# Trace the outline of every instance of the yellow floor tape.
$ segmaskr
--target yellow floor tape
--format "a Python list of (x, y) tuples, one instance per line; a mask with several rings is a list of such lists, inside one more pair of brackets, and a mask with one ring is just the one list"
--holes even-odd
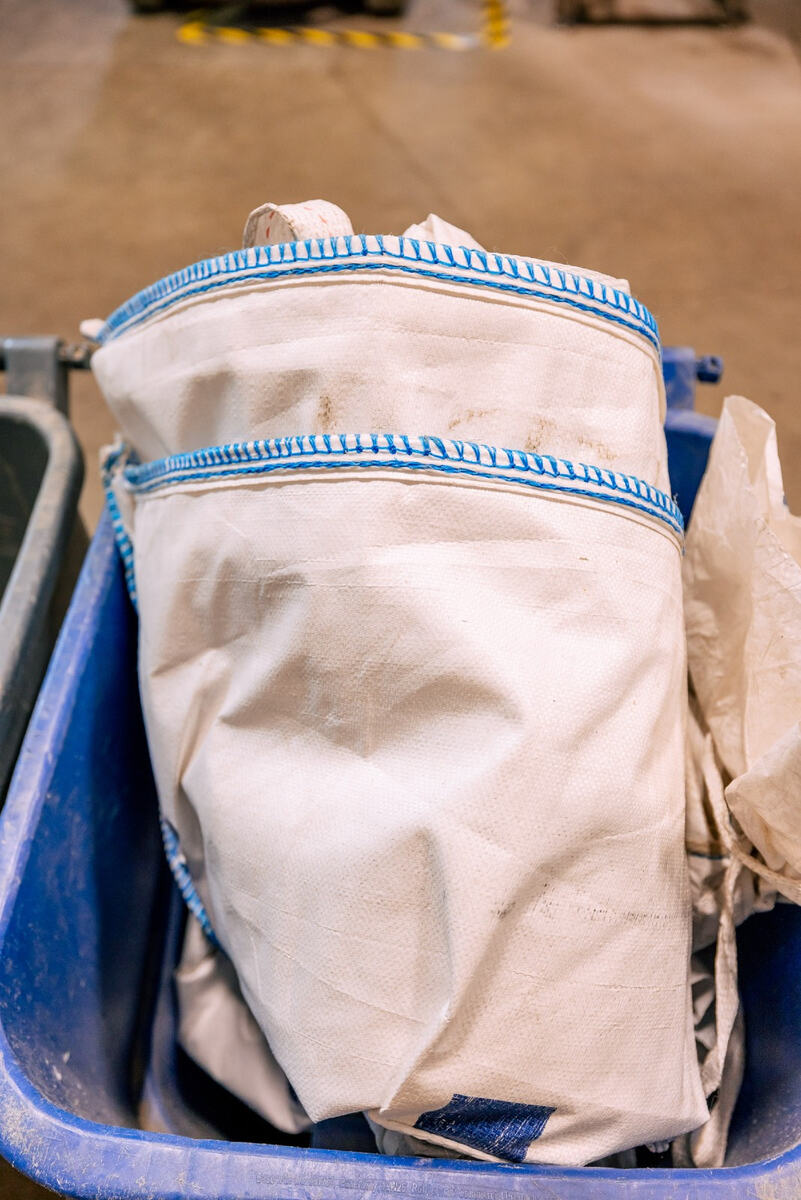
[(343, 45), (368, 50), (387, 48), (407, 50), (434, 49), (454, 51), (462, 51), (480, 48), (500, 49), (509, 44), (509, 23), (505, 0), (482, 0), (483, 21), (481, 31), (474, 33), (436, 32), (418, 33), (399, 30), (376, 31), (363, 29), (337, 30), (299, 26), (255, 28), (216, 24), (204, 13), (192, 17), (178, 28), (177, 37), (183, 42), (194, 46), (216, 42), (231, 45), (247, 44), (255, 41), (275, 46), (295, 45), (301, 43), (323, 47)]

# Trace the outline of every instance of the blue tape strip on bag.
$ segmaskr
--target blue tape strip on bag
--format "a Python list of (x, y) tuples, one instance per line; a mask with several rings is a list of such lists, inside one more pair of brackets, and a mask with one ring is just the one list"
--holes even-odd
[(415, 1123), (414, 1128), (510, 1162), (524, 1162), (531, 1143), (541, 1136), (549, 1118), (556, 1109), (552, 1107), (494, 1100), (455, 1094), (449, 1103), (442, 1107), (422, 1114)]

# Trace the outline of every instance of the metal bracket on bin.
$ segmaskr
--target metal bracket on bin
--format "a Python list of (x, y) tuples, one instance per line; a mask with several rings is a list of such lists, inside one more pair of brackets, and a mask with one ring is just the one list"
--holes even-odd
[(85, 344), (66, 344), (60, 337), (11, 337), (0, 340), (0, 370), (6, 371), (6, 391), (10, 394), (38, 399), (49, 403), (64, 415), (68, 415), (68, 385), (67, 376), (70, 369), (89, 369), (92, 348)]
[(662, 363), (668, 409), (693, 409), (695, 402), (695, 382), (714, 384), (719, 382), (723, 373), (723, 360), (719, 356), (709, 355), (697, 356), (691, 347), (663, 347), (662, 356)]
[(723, 360), (719, 356), (713, 355), (707, 355), (697, 358), (695, 367), (696, 377), (699, 382), (715, 384), (719, 382), (723, 373)]

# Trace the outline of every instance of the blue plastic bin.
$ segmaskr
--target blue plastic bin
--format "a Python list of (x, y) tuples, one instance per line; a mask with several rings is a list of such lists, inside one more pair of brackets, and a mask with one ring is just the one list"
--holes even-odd
[[(741, 1200), (800, 1200), (801, 1183), (801, 908), (782, 906), (745, 924), (740, 939), (743, 997), (748, 1041), (747, 1075), (732, 1126), (728, 1167), (714, 1171), (572, 1169), (402, 1158), (281, 1144), (280, 1136), (206, 1078), (177, 1050), (170, 975), (180, 934), (181, 906), (164, 867), (136, 680), (136, 627), (107, 517), (96, 533), (22, 750), (0, 826), (0, 1150), (17, 1168), (66, 1195), (121, 1200), (326, 1200), (432, 1197), (465, 1200)], [(669, 455), (675, 483), (688, 512), (715, 422), (686, 411), (668, 415)], [(341, 1126), (314, 1131), (318, 1147), (344, 1135)], [(346, 1136), (359, 1138), (358, 1119)]]

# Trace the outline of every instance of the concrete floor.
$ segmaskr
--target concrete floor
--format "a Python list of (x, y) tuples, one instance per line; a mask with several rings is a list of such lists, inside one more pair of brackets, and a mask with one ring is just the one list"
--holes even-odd
[[(664, 342), (690, 344), (726, 358), (725, 386), (701, 391), (699, 404), (714, 413), (725, 391), (743, 392), (770, 410), (778, 421), (790, 499), (801, 507), (801, 410), (798, 406), (801, 146), (801, 67), (790, 34), (801, 35), (801, 6), (793, 0), (751, 0), (758, 21), (740, 28), (555, 28), (546, 0), (516, 0), (511, 47), (502, 52), (445, 53), (180, 44), (175, 14), (135, 19), (122, 0), (91, 0), (65, 5), (56, 0), (5, 0), (0, 46), (0, 111), (7, 130), (0, 142), (5, 217), (0, 224), (0, 333), (53, 332), (74, 338), (81, 317), (105, 315), (140, 287), (196, 259), (238, 246), (245, 214), (259, 202), (325, 196), (345, 207), (359, 231), (397, 231), (434, 209), (491, 247), (573, 262), (625, 276), (659, 320)], [(113, 427), (90, 379), (77, 380), (73, 413), (89, 466), (82, 508), (90, 525), (101, 509), (96, 452)], [(477, 0), (416, 0), (406, 25), (468, 29), (478, 24)]]
[[(438, 53), (180, 44), (175, 14), (136, 19), (122, 0), (7, 1), (0, 3), (0, 172), (4, 216), (0, 224), (0, 334), (53, 332), (74, 339), (81, 318), (105, 315), (139, 288), (196, 259), (237, 247), (246, 213), (263, 200), (293, 201), (323, 195), (347, 209), (358, 231), (396, 232), (433, 211), (470, 230), (487, 247), (581, 264), (628, 277), (636, 294), (657, 315), (665, 343), (685, 343), (726, 358), (725, 385), (700, 391), (699, 407), (715, 413), (725, 392), (742, 392), (767, 408), (778, 421), (788, 497), (801, 510), (801, 437), (799, 321), (801, 149), (801, 6), (794, 0), (752, 0), (753, 22), (740, 28), (556, 28), (548, 0), (515, 0), (511, 45), (503, 52)], [(81, 510), (91, 526), (101, 509), (96, 453), (114, 430), (90, 377), (75, 380), (73, 415), (89, 466)], [(478, 25), (478, 0), (416, 0), (406, 20), (407, 27), (470, 29)], [(34, 1195), (0, 1169), (0, 1196)]]

